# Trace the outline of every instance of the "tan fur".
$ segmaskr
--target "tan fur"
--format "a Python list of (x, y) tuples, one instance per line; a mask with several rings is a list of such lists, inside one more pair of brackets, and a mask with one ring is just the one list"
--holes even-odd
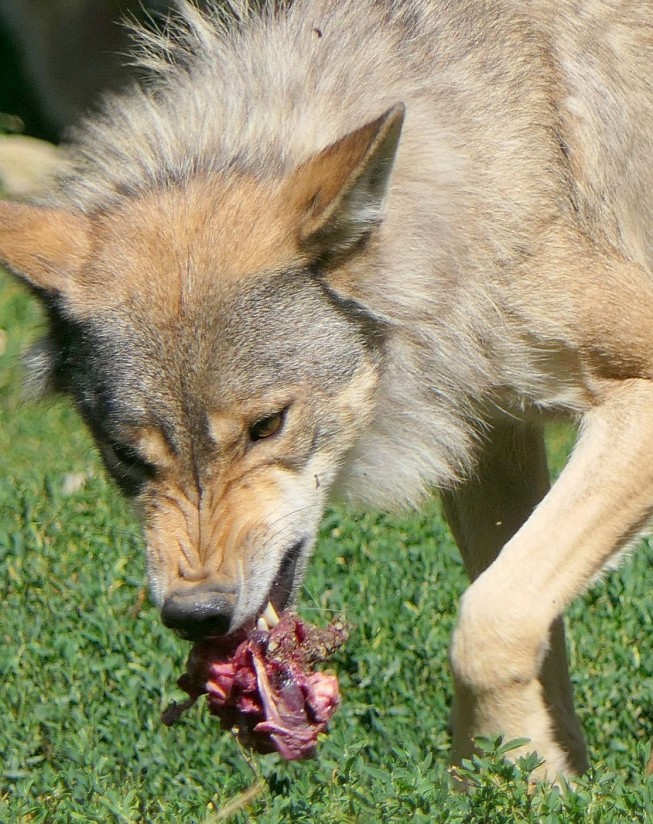
[[(389, 123), (384, 117), (347, 137), (302, 165), (289, 177), (262, 183), (251, 176), (219, 175), (209, 180), (195, 178), (185, 185), (127, 200), (119, 208), (84, 219), (80, 214), (23, 206), (20, 213), (1, 203), (11, 214), (11, 232), (4, 243), (6, 258), (17, 271), (28, 275), (36, 284), (68, 292), (77, 315), (92, 315), (147, 292), (151, 311), (174, 317), (184, 302), (202, 298), (207, 286), (194, 278), (212, 278), (219, 272), (221, 288), (229, 288), (227, 283), (260, 274), (302, 265), (315, 254), (318, 247), (335, 244), (329, 224), (333, 215), (342, 211), (341, 202), (361, 172), (364, 154), (375, 152), (397, 120), (394, 112)], [(56, 280), (66, 266), (69, 290)], [(91, 240), (101, 253), (86, 261)], [(34, 249), (47, 248), (50, 260), (34, 256)], [(182, 280), (186, 267), (191, 266), (194, 275)], [(119, 274), (113, 270), (116, 257), (122, 262)], [(21, 219), (21, 227), (17, 233), (15, 220)], [(188, 261), (188, 249), (193, 249), (192, 259)], [(2, 233), (2, 213), (0, 209), (0, 229)]]
[[(271, 597), (286, 600), (297, 591), (329, 493), (372, 506), (416, 504), (436, 486), (443, 490), (446, 512), (473, 582), (464, 596), (452, 646), (455, 760), (470, 755), (475, 735), (525, 736), (547, 761), (540, 774), (580, 773), (588, 761), (572, 698), (561, 617), (568, 604), (631, 546), (653, 515), (653, 95), (647, 75), (653, 53), (653, 4), (648, 0), (389, 2), (298, 0), (290, 5), (233, 8), (234, 20), (181, 3), (182, 22), (170, 41), (144, 34), (144, 60), (157, 74), (152, 86), (113, 100), (84, 128), (71, 148), (72, 170), (45, 207), (0, 206), (0, 258), (39, 291), (51, 310), (52, 332), (36, 359), (49, 365), (53, 385), (71, 391), (103, 450), (108, 468), (145, 511), (151, 591), (157, 605), (221, 610), (230, 630), (251, 624)], [(548, 414), (580, 421), (581, 435), (567, 466), (550, 490), (540, 428)]]
[[(4, 259), (11, 264), (20, 272), (29, 273), (30, 279), (35, 287), (63, 292), (85, 263), (90, 251), (87, 233), (87, 223), (82, 215), (65, 213), (51, 209), (41, 209), (31, 206), (0, 202), (0, 242), (2, 246)], [(45, 255), (42, 250), (48, 250)]]
[(134, 447), (138, 453), (142, 454), (144, 459), (153, 465), (165, 468), (166, 470), (174, 471), (175, 457), (174, 452), (164, 436), (157, 428), (151, 427), (137, 429), (131, 433), (131, 439)]
[[(207, 284), (190, 277), (185, 281), (182, 276), (188, 264), (199, 279), (213, 278), (219, 272), (221, 285), (226, 287), (230, 280), (250, 279), (260, 273), (282, 269), (305, 259), (298, 245), (299, 213), (295, 204), (288, 205), (287, 194), (279, 187), (271, 192), (250, 178), (238, 178), (223, 185), (219, 179), (209, 184), (199, 179), (183, 189), (172, 189), (164, 193), (148, 194), (126, 202), (114, 211), (94, 215), (88, 221), (88, 232), (101, 252), (82, 270), (69, 273), (80, 289), (69, 293), (76, 313), (83, 317), (122, 304), (154, 287), (147, 295), (151, 311), (170, 316), (177, 315), (181, 303), (201, 299)], [(80, 219), (77, 214), (61, 216), (56, 224), (47, 211), (47, 224), (57, 236), (55, 242), (62, 243), (68, 233), (79, 232)], [(7, 251), (15, 268), (22, 272), (34, 272), (30, 243)], [(27, 223), (18, 238), (29, 237), (31, 228)], [(116, 257), (121, 261), (120, 272), (115, 271)], [(192, 260), (188, 256), (188, 248), (193, 249)]]
[[(279, 507), (282, 502), (281, 490), (274, 481), (274, 474), (267, 469), (263, 473), (251, 472), (248, 480), (232, 477), (213, 484), (207, 483), (201, 503), (194, 496), (192, 483), (186, 489), (174, 481), (160, 485), (152, 511), (148, 513), (148, 544), (155, 554), (155, 562), (164, 568), (167, 580), (173, 584), (177, 593), (187, 584), (209, 579), (214, 582), (223, 580), (232, 585), (240, 575), (240, 565), (246, 562), (246, 549), (249, 541), (255, 546), (256, 530), (266, 530), (266, 513)], [(251, 487), (256, 487), (256, 500), (251, 499)], [(199, 518), (194, 517), (199, 507)]]

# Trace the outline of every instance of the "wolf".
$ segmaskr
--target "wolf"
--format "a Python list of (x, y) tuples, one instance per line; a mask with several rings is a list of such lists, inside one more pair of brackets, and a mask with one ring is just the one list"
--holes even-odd
[[(108, 470), (143, 516), (151, 594), (165, 624), (189, 640), (229, 634), (291, 604), (299, 588), (325, 505), (334, 495), (361, 507), (416, 506), (437, 488), (470, 577), (451, 645), (454, 763), (469, 755), (479, 734), (529, 739), (520, 751), (537, 751), (546, 777), (583, 772), (587, 750), (573, 706), (562, 617), (567, 606), (645, 531), (653, 509), (653, 3), (648, 0), (326, 0), (236, 3), (203, 11), (180, 0), (176, 22), (159, 34), (141, 33), (139, 59), (150, 79), (108, 100), (71, 140), (65, 175), (41, 202), (0, 204), (0, 261), (31, 288), (46, 307), (50, 332), (30, 353), (32, 381), (72, 397), (98, 445)], [(552, 416), (578, 422), (579, 438), (561, 476), (550, 486), (541, 429)]]

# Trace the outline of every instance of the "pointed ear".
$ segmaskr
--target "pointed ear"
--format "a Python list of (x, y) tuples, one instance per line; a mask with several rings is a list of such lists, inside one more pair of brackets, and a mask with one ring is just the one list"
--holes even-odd
[(327, 258), (347, 253), (381, 223), (389, 181), (398, 145), (405, 112), (404, 104), (396, 104), (377, 119), (342, 138), (304, 163), (295, 172), (291, 183), (296, 195), (300, 197), (303, 216), (300, 226), (300, 246), (314, 258)]
[(65, 293), (70, 291), (90, 249), (90, 231), (89, 220), (83, 214), (16, 203), (9, 201), (0, 201), (0, 263), (39, 291)]

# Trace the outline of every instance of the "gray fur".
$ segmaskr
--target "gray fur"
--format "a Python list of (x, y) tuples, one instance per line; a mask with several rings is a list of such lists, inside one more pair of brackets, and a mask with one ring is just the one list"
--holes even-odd
[[(569, 208), (579, 193), (570, 191), (559, 111), (546, 79), (549, 72), (547, 32), (535, 27), (516, 9), (493, 2), (413, 3), (296, 2), (287, 10), (252, 11), (238, 6), (239, 20), (205, 16), (184, 2), (180, 6), (181, 23), (159, 39), (143, 34), (144, 59), (154, 74), (147, 87), (107, 101), (104, 116), (87, 122), (71, 149), (75, 172), (63, 182), (56, 203), (91, 213), (136, 193), (176, 184), (196, 174), (245, 169), (263, 177), (275, 177), (399, 101), (408, 108), (378, 254), (358, 300), (372, 313), (384, 319), (393, 329), (377, 419), (350, 460), (339, 486), (350, 500), (381, 505), (416, 502), (431, 486), (445, 486), (469, 472), (474, 446), (494, 405), (578, 407), (573, 395), (549, 398), (546, 356), (537, 353), (547, 342), (529, 340), (502, 287), (507, 273), (534, 254), (533, 238)], [(522, 59), (507, 67), (503, 56), (519, 42)], [(477, 40), (483, 40), (483, 59), (474, 58)], [(411, 397), (410, 409), (397, 400)]]

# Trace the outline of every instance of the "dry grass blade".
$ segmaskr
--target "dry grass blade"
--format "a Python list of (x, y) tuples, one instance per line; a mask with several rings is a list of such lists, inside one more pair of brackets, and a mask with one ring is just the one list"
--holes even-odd
[(220, 822), (227, 821), (240, 812), (255, 800), (260, 795), (268, 789), (268, 785), (263, 778), (259, 778), (249, 787), (220, 808), (216, 813), (207, 815), (204, 824), (214, 824), (214, 822)]

